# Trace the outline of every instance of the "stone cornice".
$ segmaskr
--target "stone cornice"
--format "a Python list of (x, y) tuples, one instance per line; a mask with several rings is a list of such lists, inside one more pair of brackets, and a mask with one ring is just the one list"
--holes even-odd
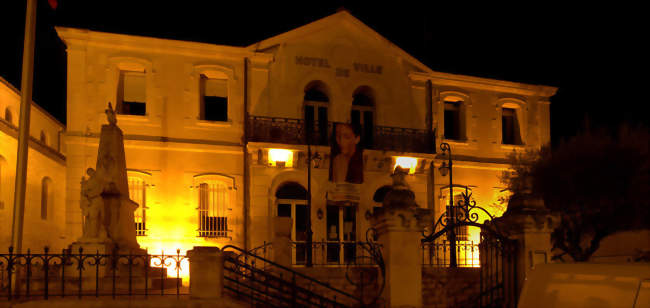
[(241, 58), (246, 57), (253, 58), (257, 61), (270, 62), (273, 56), (261, 53), (256, 53), (245, 48), (196, 42), (156, 38), (132, 35), (108, 33), (89, 30), (63, 27), (56, 27), (56, 31), (68, 48), (73, 48), (74, 45), (95, 46), (120, 49), (121, 50), (129, 49), (149, 53), (153, 51), (164, 53), (188, 54), (196, 56), (211, 57)]
[(443, 86), (452, 86), (462, 88), (472, 88), (497, 92), (529, 96), (536, 96), (544, 98), (549, 98), (557, 92), (558, 88), (549, 86), (520, 83), (487, 78), (456, 74), (437, 72), (426, 73), (424, 72), (410, 72), (409, 77), (415, 81), (422, 81), (431, 80), (434, 85)]

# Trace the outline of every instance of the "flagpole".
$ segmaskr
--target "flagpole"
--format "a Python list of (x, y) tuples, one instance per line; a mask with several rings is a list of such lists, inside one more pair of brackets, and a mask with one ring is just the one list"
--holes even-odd
[(30, 113), (32, 97), (33, 75), (34, 50), (37, 0), (27, 0), (27, 6), (25, 24), (21, 88), (21, 100), (17, 157), (14, 202), (14, 211), (12, 229), (12, 243), (15, 253), (22, 253), (23, 228), (25, 203), (26, 178), (30, 121)]

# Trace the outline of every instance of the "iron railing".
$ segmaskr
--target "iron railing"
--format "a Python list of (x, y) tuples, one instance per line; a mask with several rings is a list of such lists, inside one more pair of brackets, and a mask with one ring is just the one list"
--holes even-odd
[(224, 289), (235, 296), (248, 299), (252, 305), (262, 305), (267, 307), (360, 307), (361, 299), (351, 294), (333, 287), (308, 276), (264, 258), (248, 252), (234, 246), (227, 246), (222, 249), (227, 253), (224, 264)]
[[(445, 241), (439, 242), (425, 242), (421, 244), (421, 263), (423, 266), (440, 267), (450, 267), (451, 261), (451, 255), (450, 250), (452, 247), (449, 242)], [(455, 246), (456, 252), (457, 267), (480, 267), (480, 261), (479, 244), (472, 241), (457, 241)]]
[[(374, 126), (374, 136), (367, 139), (372, 141), (365, 145), (366, 149), (381, 150), (385, 150), (420, 153), (433, 153), (435, 150), (435, 146), (434, 138), (430, 131), (423, 129), (417, 129), (393, 127), (381, 126)], [(303, 120), (286, 118), (255, 116), (248, 117), (248, 140), (252, 142), (264, 142), (288, 144), (306, 144), (307, 129)], [(328, 145), (331, 139), (332, 129), (332, 121), (327, 124), (327, 132), (318, 131), (320, 126), (316, 122), (309, 132), (312, 136), (310, 144)]]
[[(181, 264), (187, 261), (187, 257), (178, 250), (173, 255), (131, 254), (124, 254), (114, 251), (108, 254), (85, 252), (81, 248), (77, 251), (64, 250), (60, 253), (51, 253), (47, 247), (40, 253), (31, 253), (15, 254), (11, 246), (6, 254), (0, 254), (0, 297), (10, 300), (45, 299), (52, 297), (93, 297), (142, 296), (146, 297), (156, 295), (181, 297), (189, 294), (188, 288), (182, 285)], [(167, 268), (172, 268), (176, 273), (175, 277), (169, 278), (167, 274)]]
[[(343, 241), (345, 242), (331, 241), (322, 241), (318, 242), (312, 242), (312, 266), (373, 266), (377, 264), (368, 250), (363, 247), (369, 244), (365, 242)], [(292, 265), (306, 265), (307, 255), (307, 242), (292, 242)]]

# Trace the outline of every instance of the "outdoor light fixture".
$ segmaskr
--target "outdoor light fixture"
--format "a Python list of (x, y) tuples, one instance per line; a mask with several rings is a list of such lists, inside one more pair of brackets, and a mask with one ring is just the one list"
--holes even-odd
[(293, 167), (293, 153), (291, 150), (283, 149), (269, 149), (268, 154), (268, 160), (269, 166), (286, 167)]
[(449, 168), (446, 162), (443, 162), (439, 168), (439, 170), (440, 174), (444, 177), (445, 175), (446, 177), (449, 172)]
[(398, 166), (409, 170), (408, 174), (414, 174), (417, 166), (417, 158), (412, 157), (398, 156), (396, 159), (395, 165), (393, 169), (394, 169)]
[(324, 215), (323, 211), (320, 207), (317, 212), (317, 217), (319, 220), (323, 220), (322, 219)]

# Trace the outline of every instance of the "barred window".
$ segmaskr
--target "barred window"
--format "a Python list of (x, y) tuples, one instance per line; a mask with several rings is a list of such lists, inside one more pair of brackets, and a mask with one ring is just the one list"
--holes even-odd
[(198, 186), (198, 237), (221, 238), (228, 237), (228, 217), (227, 213), (230, 209), (231, 199), (233, 187), (232, 184), (225, 181), (215, 180), (201, 182)]
[(147, 210), (146, 201), (146, 183), (144, 179), (140, 177), (132, 176), (128, 176), (129, 198), (135, 202), (139, 205), (134, 214), (136, 236), (146, 236), (146, 208)]

